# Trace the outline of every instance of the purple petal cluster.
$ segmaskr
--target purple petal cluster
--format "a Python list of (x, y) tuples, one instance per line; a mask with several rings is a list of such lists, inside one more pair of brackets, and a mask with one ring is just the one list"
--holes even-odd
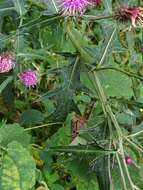
[(85, 10), (87, 5), (89, 4), (88, 0), (58, 0), (61, 13), (65, 16), (74, 16), (81, 15), (83, 14)]
[(21, 72), (19, 76), (22, 83), (27, 87), (32, 87), (38, 83), (38, 77), (36, 71), (30, 70), (25, 70)]
[(82, 15), (85, 11), (88, 5), (93, 6), (99, 6), (97, 5), (101, 4), (102, 1), (100, 0), (57, 0), (59, 5), (60, 13), (61, 11), (62, 15), (67, 16), (75, 16)]
[(15, 65), (15, 60), (13, 55), (9, 52), (2, 52), (4, 53), (0, 54), (0, 73), (5, 73), (10, 71)]

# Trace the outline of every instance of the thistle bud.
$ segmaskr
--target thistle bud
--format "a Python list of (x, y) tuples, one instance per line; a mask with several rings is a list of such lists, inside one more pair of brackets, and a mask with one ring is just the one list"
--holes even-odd
[(9, 72), (12, 68), (13, 70), (13, 68), (15, 65), (15, 60), (13, 55), (9, 52), (4, 52), (0, 54), (0, 73), (4, 73)]
[(130, 7), (126, 5), (119, 7), (117, 11), (116, 9), (115, 16), (115, 18), (120, 21), (123, 22), (130, 21), (132, 26), (135, 27), (136, 27), (137, 24), (141, 26), (143, 26), (143, 8), (141, 7)]

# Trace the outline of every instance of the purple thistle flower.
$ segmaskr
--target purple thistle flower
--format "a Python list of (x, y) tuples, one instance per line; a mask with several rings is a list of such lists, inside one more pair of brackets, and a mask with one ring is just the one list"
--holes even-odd
[(81, 15), (83, 14), (85, 10), (87, 5), (89, 4), (88, 0), (57, 0), (59, 4), (60, 12), (61, 10), (62, 15), (67, 16), (74, 16)]
[(30, 87), (36, 85), (38, 82), (38, 77), (36, 71), (30, 70), (31, 69), (23, 71), (22, 71), (19, 76), (19, 77), (21, 81), (26, 87)]
[(4, 53), (0, 54), (0, 73), (2, 73), (9, 72), (15, 65), (15, 60), (13, 55), (9, 52), (2, 52)]
[(134, 161), (133, 160), (130, 156), (125, 156), (125, 160), (127, 165), (129, 165), (133, 164)]

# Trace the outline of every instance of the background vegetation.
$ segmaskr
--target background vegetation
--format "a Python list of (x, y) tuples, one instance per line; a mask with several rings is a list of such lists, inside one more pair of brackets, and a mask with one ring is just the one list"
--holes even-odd
[[(1, 119), (0, 126), (0, 190), (7, 190), (109, 190), (126, 190), (143, 189), (143, 72), (143, 62), (142, 58), (143, 50), (142, 30), (141, 26), (131, 29), (131, 22), (120, 23), (112, 16), (121, 3), (130, 5), (128, 6), (143, 6), (143, 2), (138, 0), (122, 1), (103, 0), (99, 6), (92, 8), (90, 6), (82, 17), (71, 18), (60, 15), (54, 0), (0, 0), (0, 52), (8, 51), (14, 54), (16, 61), (15, 68), (9, 72), (0, 74), (0, 115)], [(22, 70), (31, 68), (37, 71), (38, 75), (38, 84), (32, 88), (25, 87), (19, 80), (19, 74)], [(127, 162), (127, 158), (131, 158), (131, 163)]]

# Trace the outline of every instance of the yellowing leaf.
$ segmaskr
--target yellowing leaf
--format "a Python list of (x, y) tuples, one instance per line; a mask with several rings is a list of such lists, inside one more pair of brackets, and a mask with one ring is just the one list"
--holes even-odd
[(28, 190), (32, 188), (34, 186), (35, 182), (35, 165), (34, 161), (32, 157), (27, 150), (27, 149), (22, 146), (22, 145), (15, 141), (12, 141), (8, 146), (7, 152), (4, 155), (2, 161), (2, 166), (0, 170), (0, 189), (3, 190)]

